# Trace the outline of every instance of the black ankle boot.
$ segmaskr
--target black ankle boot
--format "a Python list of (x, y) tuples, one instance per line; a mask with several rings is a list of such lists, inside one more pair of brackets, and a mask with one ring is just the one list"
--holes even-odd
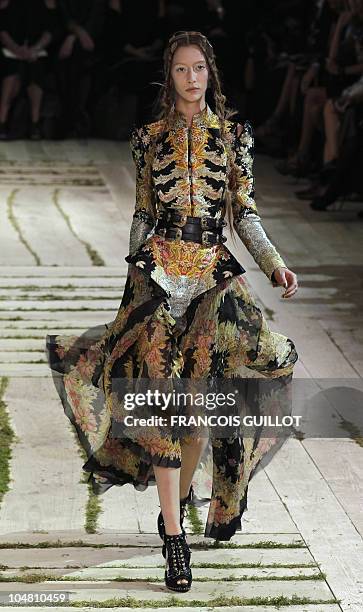
[[(183, 524), (186, 514), (187, 509), (187, 505), (191, 502), (194, 493), (192, 485), (191, 486), (187, 497), (180, 500), (180, 526), (184, 535), (185, 531)], [(162, 540), (164, 540), (165, 530), (165, 526), (163, 518), (162, 512), (160, 512), (157, 520), (158, 532)], [(165, 559), (165, 542), (162, 548), (162, 553)]]
[[(186, 540), (185, 533), (174, 535), (164, 534), (164, 542), (166, 549), (165, 580), (165, 583), (168, 588), (175, 591), (184, 592), (188, 591), (190, 589), (192, 582), (192, 573), (189, 565), (190, 563), (190, 550)], [(187, 581), (185, 582), (178, 582), (182, 579)]]

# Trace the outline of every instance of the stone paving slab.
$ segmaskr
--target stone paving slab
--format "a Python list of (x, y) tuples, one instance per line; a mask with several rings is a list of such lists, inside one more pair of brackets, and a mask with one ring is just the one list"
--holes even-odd
[(36, 164), (32, 163), (21, 163), (15, 162), (7, 163), (2, 161), (0, 164), (0, 170), (1, 174), (6, 173), (10, 175), (20, 173), (29, 174), (30, 176), (47, 174), (52, 175), (64, 174), (65, 175), (81, 174), (90, 175), (99, 175), (99, 171), (98, 167), (92, 164), (71, 164), (68, 162), (63, 162), (59, 161), (50, 163), (42, 159), (38, 160)]
[(0, 287), (2, 295), (6, 291), (6, 287), (11, 288), (15, 287), (22, 291), (29, 287), (38, 288), (41, 290), (63, 287), (67, 288), (70, 286), (77, 290), (83, 288), (95, 288), (100, 290), (103, 287), (116, 289), (124, 284), (127, 275), (121, 275), (119, 276), (90, 276), (86, 277), (52, 276), (32, 276), (28, 277), (16, 276), (12, 278), (4, 277), (0, 277)]
[[(24, 343), (20, 346), (29, 347), (28, 343), (31, 339), (35, 342), (41, 341), (43, 347), (45, 335), (43, 328), (37, 329), (15, 329), (3, 328), (0, 324), (0, 347), (3, 341), (8, 340), (14, 341), (17, 340)], [(84, 333), (86, 328), (79, 328), (67, 327), (63, 328), (59, 327), (52, 330), (48, 327), (46, 332), (49, 334), (59, 334), (80, 335)]]
[(23, 183), (31, 183), (48, 179), (56, 182), (62, 179), (68, 181), (81, 179), (98, 180), (104, 185), (104, 182), (101, 175), (96, 167), (91, 165), (89, 166), (85, 165), (77, 167), (62, 165), (40, 165), (39, 162), (36, 166), (33, 164), (12, 166), (0, 165), (0, 174), (2, 181), (6, 180), (10, 182), (14, 180), (19, 180)]
[(356, 318), (354, 322), (350, 321), (350, 329), (341, 330), (334, 328), (329, 328), (329, 335), (334, 343), (344, 355), (354, 370), (358, 373), (360, 377), (363, 377), (363, 357), (362, 352), (363, 338), (362, 333), (363, 323), (359, 324)]
[(75, 266), (53, 265), (55, 266), (44, 265), (40, 266), (28, 265), (24, 266), (18, 265), (14, 266), (1, 266), (1, 278), (26, 278), (30, 281), (34, 278), (56, 278), (60, 277), (69, 278), (91, 278), (106, 277), (121, 278), (125, 276), (126, 263), (124, 261), (122, 266), (93, 266), (89, 263), (88, 265), (80, 265), (75, 262)]
[(119, 306), (122, 296), (115, 296), (114, 300), (104, 299), (86, 300), (88, 299), (72, 300), (73, 299), (59, 301), (55, 300), (47, 300), (43, 301), (35, 300), (0, 300), (0, 312), (6, 311), (10, 312), (15, 310), (17, 312), (28, 311), (37, 312), (53, 310), (58, 311), (79, 311), (83, 309), (94, 311), (109, 310), (113, 310)]
[[(113, 487), (107, 494), (107, 498), (105, 498), (104, 511), (99, 519), (99, 525), (102, 530), (111, 529), (119, 530), (121, 523), (126, 532), (134, 529), (145, 532), (155, 532), (156, 520), (160, 509), (155, 486), (150, 486), (148, 490), (141, 492), (134, 491), (126, 485), (125, 487)], [(287, 510), (263, 471), (254, 476), (249, 486), (249, 494), (248, 509), (243, 516), (243, 532), (262, 532), (293, 533), (296, 528)], [(209, 502), (198, 508), (198, 514), (202, 524), (206, 525), (209, 507)], [(209, 496), (210, 491), (205, 492), (204, 487), (200, 488), (197, 471), (194, 480), (196, 494), (202, 497)], [(201, 477), (201, 484), (206, 477), (202, 472)]]
[(131, 484), (127, 484), (121, 487), (112, 487), (107, 493), (107, 499), (105, 499), (103, 514), (99, 518), (98, 525), (101, 530), (106, 529), (121, 529), (127, 532), (143, 532), (152, 533), (156, 531), (157, 517), (160, 511), (156, 486), (149, 486), (144, 492), (137, 492)]
[[(212, 607), (198, 607), (198, 612), (230, 612), (232, 608), (234, 612), (276, 612), (277, 608), (274, 606), (233, 606), (233, 608), (224, 606)], [(335, 604), (305, 604), (301, 605), (291, 605), (286, 608), (280, 608), (280, 610), (288, 610), (288, 612), (341, 612), (341, 608)], [(42, 612), (71, 612), (75, 612), (75, 608), (70, 606), (62, 606), (62, 608), (41, 606)], [(151, 608), (135, 608), (124, 607), (120, 608), (113, 608), (113, 610), (121, 610), (124, 612), (143, 612)], [(175, 608), (179, 612), (196, 612), (196, 607), (183, 606)], [(25, 612), (34, 611), (34, 607), (17, 606), (17, 609)], [(157, 607), (158, 612), (169, 612), (174, 608), (166, 607)], [(9, 607), (5, 606), (0, 609), (4, 612), (14, 612), (14, 607)], [(110, 612), (110, 608), (105, 608), (97, 606), (97, 612)], [(95, 609), (84, 605), (81, 610), (93, 610)]]
[(53, 199), (54, 188), (34, 186), (27, 186), (17, 190), (14, 199), (14, 213), (22, 233), (26, 241), (39, 257), (42, 264), (49, 265), (57, 265), (61, 264), (71, 266), (75, 262), (82, 265), (92, 264), (90, 258), (83, 244), (70, 232), (65, 219), (56, 208)]
[[(99, 318), (105, 316), (105, 312), (96, 313), (88, 311), (84, 311), (77, 316), (72, 312), (68, 315), (62, 311), (57, 313), (48, 313), (48, 317), (41, 313), (26, 313), (22, 313), (21, 317), (14, 316), (14, 313), (9, 313), (7, 319), (5, 319), (3, 313), (0, 313), (0, 330), (9, 329), (31, 329), (36, 328), (46, 330), (55, 326), (60, 327), (65, 326), (69, 329), (74, 328), (80, 328), (84, 329), (90, 327), (92, 324), (97, 325), (104, 324), (104, 321), (100, 322)], [(113, 310), (109, 317), (115, 316)], [(62, 314), (64, 318), (58, 318)], [(110, 317), (109, 321), (113, 320)]]
[[(7, 405), (12, 427), (17, 437), (17, 441), (12, 450), (11, 466), (13, 478), (10, 489), (6, 493), (0, 506), (0, 531), (2, 535), (16, 531), (27, 531), (58, 528), (64, 529), (84, 527), (85, 514), (88, 492), (86, 485), (80, 483), (83, 462), (70, 425), (62, 409), (53, 381), (48, 372), (47, 378), (32, 380), (25, 378), (11, 378), (3, 398)], [(4, 551), (0, 551), (1, 560)]]
[(8, 214), (8, 206), (9, 190), (0, 185), (0, 242), (1, 246), (0, 253), (0, 266), (5, 265), (9, 260), (9, 255), (11, 252), (11, 260), (14, 266), (20, 265), (23, 266), (29, 265), (30, 266), (34, 265), (34, 258), (33, 256), (21, 241), (18, 234), (10, 220)]
[[(354, 612), (361, 612), (361, 604), (363, 600), (363, 543), (362, 538), (322, 474), (317, 468), (314, 460), (305, 449), (305, 443), (294, 439), (289, 439), (276, 456), (276, 461), (271, 462), (265, 469), (269, 477), (289, 508), (292, 517), (315, 559), (323, 572), (327, 574), (329, 583), (337, 597), (342, 599), (344, 610), (354, 610)], [(336, 450), (330, 460), (335, 463), (338, 456)]]
[[(298, 532), (296, 525), (292, 519), (285, 504), (284, 504), (264, 471), (259, 471), (250, 481), (248, 493), (249, 493), (248, 506), (243, 515), (242, 520), (242, 529), (244, 533), (258, 533), (262, 534), (266, 532), (287, 533), (291, 533)], [(202, 522), (206, 522), (208, 510), (208, 506), (201, 506), (198, 510)]]
[(96, 182), (97, 180), (104, 186), (104, 182), (101, 175), (96, 167), (83, 165), (77, 168), (70, 166), (40, 166), (38, 163), (36, 167), (33, 165), (13, 166), (0, 165), (0, 174), (2, 182), (9, 182), (18, 181), (22, 183), (29, 184), (40, 182), (47, 178), (51, 182), (53, 178), (55, 184), (61, 180), (70, 181), (78, 181), (78, 179), (83, 179)]
[[(24, 338), (12, 339), (3, 339), (0, 333), (0, 355), (3, 355), (8, 352), (11, 354), (13, 352), (20, 355), (23, 353), (25, 354), (31, 352), (44, 354), (44, 350), (45, 334), (38, 339), (28, 339)], [(74, 330), (69, 330), (69, 335), (74, 335)], [(57, 331), (57, 335), (61, 332)], [(67, 329), (66, 331), (67, 335), (68, 333)]]
[(38, 340), (32, 339), (27, 340), (23, 338), (19, 339), (6, 339), (0, 338), (0, 352), (9, 351), (26, 351), (24, 352), (35, 350), (39, 351), (43, 351), (44, 343), (42, 339)]
[[(314, 463), (319, 466), (319, 470), (336, 498), (344, 509), (357, 530), (363, 539), (363, 448), (353, 440), (349, 439), (308, 439), (303, 442), (304, 447), (308, 452)], [(332, 456), (338, 456), (340, 461), (332, 462)]]
[(16, 378), (20, 377), (22, 378), (25, 376), (29, 378), (36, 378), (49, 377), (49, 367), (45, 364), (34, 364), (12, 363), (7, 364), (0, 364), (0, 376), (12, 377)]
[[(296, 527), (289, 513), (280, 500), (273, 501), (259, 500), (257, 490), (262, 491), (261, 486), (256, 483), (252, 487), (253, 479), (249, 486), (249, 495), (248, 510), (245, 511), (242, 518), (242, 523), (243, 531), (247, 533), (253, 533), (258, 532), (263, 534), (268, 530), (273, 530), (275, 525), (276, 532), (287, 533), (293, 532)], [(208, 506), (201, 506), (198, 510), (198, 514), (202, 524), (206, 524), (208, 513)], [(271, 487), (271, 482), (268, 486)]]
[(39, 360), (45, 361), (44, 350), (26, 351), (21, 351), (17, 350), (13, 351), (9, 350), (3, 351), (0, 350), (0, 363), (10, 364), (13, 363), (29, 363), (36, 362)]
[[(193, 554), (193, 561), (195, 564), (200, 563), (211, 562), (221, 564), (237, 565), (243, 563), (275, 564), (303, 564), (314, 563), (314, 560), (307, 548), (285, 549), (264, 549), (252, 548), (250, 549), (219, 549), (213, 550), (213, 557), (212, 561), (209, 551), (203, 551), (195, 550)], [(129, 548), (130, 557), (125, 556), (121, 561), (113, 560), (102, 564), (106, 567), (111, 565), (115, 567), (127, 566), (152, 567), (158, 560), (153, 550), (148, 555), (146, 550), (141, 555)]]
[(67, 321), (78, 326), (83, 320), (83, 323), (91, 326), (114, 320), (117, 313), (117, 309), (113, 309), (109, 310), (105, 309), (99, 310), (95, 309), (89, 310), (60, 310), (58, 302), (58, 309), (52, 311), (42, 310), (30, 311), (32, 310), (16, 311), (17, 310), (0, 311), (0, 320), (6, 321), (10, 324), (16, 324), (19, 317), (29, 325), (29, 323), (37, 320), (46, 323), (50, 321), (54, 323), (58, 321), (61, 322)]
[[(37, 583), (31, 585), (32, 592), (43, 592), (52, 590), (67, 591), (71, 602), (81, 601), (94, 602), (101, 602), (113, 598), (120, 598), (131, 597), (141, 601), (146, 600), (164, 601), (170, 598), (171, 592), (165, 585), (152, 582), (111, 582), (97, 583), (97, 587), (92, 583), (49, 581), (41, 584)], [(291, 580), (287, 581), (279, 580), (253, 581), (228, 581), (228, 590), (230, 596), (243, 598), (264, 597), (289, 597), (298, 596), (302, 598), (315, 599), (332, 602), (333, 596), (326, 582), (314, 580)], [(226, 581), (204, 582), (196, 581), (190, 591), (179, 595), (183, 601), (199, 600), (207, 603), (212, 600), (221, 596), (228, 597), (226, 590)], [(9, 583), (6, 584), (6, 591), (16, 590), (20, 592), (29, 591), (29, 585), (20, 583)]]
[(131, 162), (132, 166), (124, 164), (121, 165), (117, 162), (100, 166), (100, 170), (111, 193), (114, 201), (118, 207), (121, 216), (123, 221), (123, 229), (126, 234), (131, 226), (133, 209), (131, 203), (133, 203), (135, 198), (135, 165)]
[(8, 163), (14, 165), (30, 163), (34, 164), (34, 159), (37, 159), (37, 163), (44, 164), (55, 163), (60, 166), (63, 164), (69, 166), (70, 162), (74, 163), (75, 167), (81, 167), (85, 164), (97, 163), (98, 165), (106, 161), (112, 160), (120, 162), (129, 157), (129, 150), (128, 143), (100, 139), (94, 140), (79, 140), (67, 139), (62, 141), (48, 140), (43, 140), (40, 142), (32, 142), (24, 140), (10, 141), (0, 143), (0, 158), (4, 164)]
[(73, 227), (78, 236), (89, 243), (99, 253), (106, 265), (125, 266), (124, 258), (128, 255), (129, 237), (129, 229), (124, 227), (119, 210), (109, 192), (101, 196), (96, 192), (88, 192), (86, 188), (82, 190), (74, 191), (70, 188), (62, 188), (59, 193), (59, 204), (68, 216)]
[[(314, 577), (320, 574), (319, 568), (227, 568), (220, 569), (212, 568), (201, 568), (195, 567), (193, 570), (193, 578), (206, 578), (216, 580), (221, 580), (226, 578), (238, 580), (245, 579), (290, 578), (302, 576)], [(58, 577), (65, 577), (74, 581), (89, 580), (97, 581), (122, 579), (129, 580), (140, 580), (148, 578), (152, 578), (160, 581), (164, 581), (164, 568), (139, 568), (135, 569), (125, 568), (118, 569), (114, 568), (92, 567), (94, 568), (86, 568), (82, 570), (65, 572), (64, 569), (56, 569), (46, 570), (47, 575)], [(0, 572), (0, 577), (9, 579), (15, 577), (42, 574), (45, 572), (31, 569), (24, 571), (7, 570)]]
[(73, 298), (78, 300), (80, 297), (84, 298), (88, 298), (91, 303), (95, 299), (117, 299), (115, 298), (121, 299), (124, 286), (124, 282), (118, 286), (112, 289), (109, 288), (105, 289), (92, 287), (88, 288), (80, 288), (76, 286), (68, 290), (63, 290), (58, 288), (46, 287), (43, 289), (35, 291), (20, 289), (0, 289), (0, 306), (4, 301), (18, 300), (35, 301), (52, 296), (53, 299), (62, 300)]
[[(98, 533), (88, 533), (83, 529), (62, 530), (56, 529), (50, 531), (36, 532), (13, 532), (0, 535), (0, 545), (9, 544), (27, 544), (34, 545), (46, 542), (57, 542), (61, 544), (65, 543), (82, 541), (83, 545), (92, 546), (100, 545), (111, 546), (129, 546), (136, 547), (138, 546), (161, 547), (161, 540), (154, 525), (154, 529), (152, 533), (136, 533), (134, 532), (126, 533), (120, 529), (117, 531), (111, 529), (102, 531), (98, 528)], [(245, 533), (237, 532), (231, 538), (230, 543), (233, 544), (246, 546), (266, 541), (285, 545), (300, 546), (305, 544), (299, 533)], [(190, 534), (187, 541), (191, 544), (202, 544), (213, 549), (216, 541), (211, 538), (206, 538), (202, 535), (194, 535)]]
[[(310, 307), (296, 308), (295, 304), (288, 304), (288, 300), (284, 301), (283, 310), (280, 304), (283, 299), (271, 288), (266, 286), (258, 273), (249, 272), (249, 276), (256, 292), (258, 293), (265, 306), (274, 312), (274, 320), (269, 322), (270, 328), (292, 338), (296, 344), (299, 355), (312, 378), (356, 378), (357, 374), (347, 361), (343, 355), (327, 335), (321, 326), (318, 320), (307, 316), (310, 311)], [(304, 320), (304, 325), (296, 326), (296, 317)]]
[(44, 175), (36, 177), (32, 180), (27, 177), (17, 177), (15, 176), (7, 180), (2, 179), (2, 185), (12, 190), (26, 187), (27, 188), (32, 187), (37, 189), (61, 189), (68, 188), (75, 192), (77, 191), (81, 193), (86, 189), (89, 194), (96, 193), (96, 194), (105, 196), (109, 195), (108, 191), (104, 186), (102, 178), (95, 176), (72, 176), (68, 177), (64, 176), (52, 177)]
[[(23, 342), (23, 345), (26, 351), (36, 350), (43, 351), (44, 355), (46, 335), (62, 335), (80, 337), (86, 332), (86, 328), (81, 329), (55, 327), (41, 330), (18, 330), (8, 329), (0, 330), (0, 348), (5, 351), (9, 350), (16, 351), (15, 341)], [(14, 343), (13, 348), (10, 348), (9, 345), (5, 346), (5, 343), (10, 343), (10, 342)], [(30, 346), (30, 343), (38, 343), (35, 345)]]
[[(102, 548), (104, 549), (68, 547), (48, 549), (1, 549), (2, 563), (12, 568), (27, 566), (46, 568), (67, 568), (67, 566), (86, 567), (97, 565), (117, 568), (135, 566), (143, 568), (156, 566), (164, 563), (159, 544), (156, 548), (148, 549), (142, 549), (135, 547), (125, 548), (121, 546), (113, 548)], [(298, 549), (239, 549), (225, 550), (221, 549), (213, 550), (213, 559), (209, 551), (193, 550), (193, 564), (210, 563), (227, 564), (232, 566), (240, 564), (255, 564), (266, 565), (277, 564), (281, 565), (292, 564), (300, 566), (308, 564), (316, 564), (308, 549), (304, 548)]]

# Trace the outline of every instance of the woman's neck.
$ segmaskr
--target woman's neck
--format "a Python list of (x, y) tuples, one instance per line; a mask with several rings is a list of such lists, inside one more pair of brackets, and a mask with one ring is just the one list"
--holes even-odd
[(193, 116), (203, 111), (206, 107), (206, 102), (204, 97), (201, 101), (189, 103), (182, 99), (177, 100), (175, 105), (175, 109), (180, 112), (185, 116), (189, 128), (192, 124)]

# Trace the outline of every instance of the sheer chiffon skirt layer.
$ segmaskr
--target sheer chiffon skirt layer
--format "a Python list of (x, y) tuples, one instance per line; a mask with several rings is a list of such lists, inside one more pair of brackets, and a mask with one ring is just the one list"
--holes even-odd
[[(239, 375), (240, 369), (246, 367), (268, 378), (275, 386), (265, 395), (260, 394), (258, 403), (270, 402), (274, 393), (286, 397), (287, 406), (293, 368), (297, 355), (293, 342), (288, 338), (270, 330), (241, 275), (231, 277), (192, 299), (183, 316), (173, 318), (166, 291), (140, 268), (130, 264), (123, 297), (115, 320), (109, 324), (91, 328), (81, 336), (47, 335), (47, 357), (66, 414), (75, 428), (81, 444), (88, 458), (83, 468), (90, 476), (94, 492), (102, 495), (110, 486), (131, 483), (137, 490), (145, 490), (149, 484), (155, 484), (153, 465), (177, 468), (181, 466), (181, 440), (157, 427), (134, 431), (128, 436), (112, 436), (113, 421), (124, 414), (117, 390), (117, 381), (125, 379), (196, 379), (233, 378)], [(228, 541), (241, 526), (241, 517), (247, 506), (248, 483), (263, 461), (280, 445), (277, 439), (261, 437), (261, 431), (252, 438), (236, 435), (209, 439), (209, 458), (204, 461), (209, 465), (211, 486), (209, 510), (204, 536)]]

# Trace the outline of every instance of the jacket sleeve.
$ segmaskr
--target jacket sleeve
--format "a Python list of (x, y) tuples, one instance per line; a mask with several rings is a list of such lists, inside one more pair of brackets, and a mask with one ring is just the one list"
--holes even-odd
[(233, 149), (234, 149), (235, 184), (232, 190), (233, 225), (238, 235), (260, 268), (272, 282), (276, 280), (272, 276), (275, 269), (279, 267), (287, 267), (285, 263), (267, 236), (263, 228), (256, 204), (255, 197), (253, 169), (254, 153), (254, 144), (253, 129), (249, 121), (245, 121), (243, 129), (237, 124)]
[(136, 168), (136, 200), (130, 232), (129, 247), (129, 254), (133, 254), (143, 243), (154, 226), (156, 221), (155, 197), (151, 175), (151, 165), (149, 153), (150, 147), (150, 139), (145, 128), (133, 129), (130, 141), (130, 145), (133, 158)]

